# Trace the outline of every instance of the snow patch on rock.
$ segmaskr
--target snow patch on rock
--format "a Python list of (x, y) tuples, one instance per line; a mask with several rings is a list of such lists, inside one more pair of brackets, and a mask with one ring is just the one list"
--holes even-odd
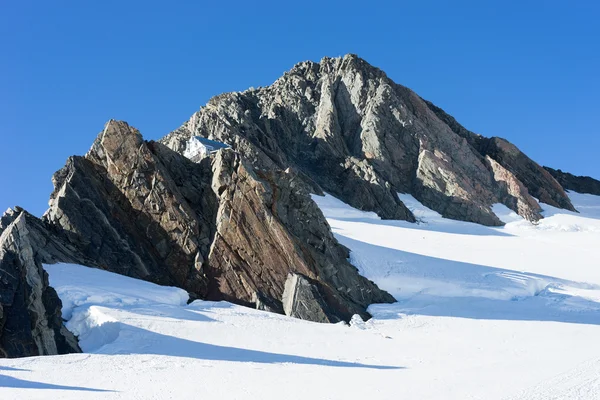
[(192, 136), (188, 141), (184, 150), (183, 155), (187, 158), (193, 161), (197, 161), (222, 149), (230, 148), (230, 146), (224, 143), (217, 141), (212, 140), (198, 136)]

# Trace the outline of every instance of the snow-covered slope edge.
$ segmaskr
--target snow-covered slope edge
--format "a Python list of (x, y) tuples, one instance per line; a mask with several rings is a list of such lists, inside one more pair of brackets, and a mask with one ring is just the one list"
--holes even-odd
[[(352, 393), (364, 397), (370, 393), (369, 386), (339, 388), (344, 380), (387, 379), (403, 369), (395, 356), (387, 353), (386, 346), (389, 340), (378, 334), (350, 328), (344, 324), (318, 324), (222, 302), (195, 301), (187, 306), (187, 292), (177, 288), (160, 286), (104, 271), (76, 265), (46, 265), (52, 283), (62, 300), (68, 328), (79, 336), (80, 344), (85, 354), (60, 357), (42, 357), (23, 359), (0, 360), (0, 398), (90, 398), (159, 399), (175, 397), (258, 398), (289, 398), (319, 398), (325, 390), (346, 397)], [(315, 384), (285, 393), (303, 377)]]
[[(405, 196), (403, 200), (420, 220), (419, 224), (382, 220), (351, 208), (331, 197), (315, 197), (339, 240), (351, 249), (352, 262), (366, 275), (395, 294), (398, 304), (369, 307), (375, 318), (365, 322), (354, 319), (350, 327), (343, 324), (317, 324), (225, 303), (196, 301), (186, 306), (187, 295), (179, 289), (162, 287), (101, 271), (70, 265), (48, 266), (50, 281), (62, 298), (68, 327), (79, 333), (85, 354), (0, 360), (0, 398), (106, 398), (110, 399), (211, 397), (218, 398), (303, 399), (307, 398), (358, 399), (375, 396), (382, 399), (600, 399), (600, 351), (597, 344), (600, 331), (598, 251), (600, 197), (569, 194), (582, 213), (567, 213), (542, 205), (547, 217), (537, 225), (515, 218), (503, 228), (491, 228), (443, 219)], [(493, 208), (503, 219), (511, 216), (501, 208)]]
[[(45, 265), (50, 277), (50, 283), (56, 290), (63, 303), (63, 317), (68, 321), (66, 327), (78, 337), (80, 346), (84, 352), (103, 352), (102, 347), (107, 346), (104, 351), (112, 352), (108, 345), (128, 335), (127, 330), (133, 326), (122, 323), (118, 315), (114, 314), (117, 309), (121, 312), (145, 313), (156, 316), (168, 314), (173, 318), (185, 319), (190, 313), (183, 309), (188, 299), (187, 292), (178, 288), (161, 286), (101, 270), (67, 264)], [(127, 343), (130, 352), (132, 343)]]
[[(583, 311), (593, 311), (590, 317), (597, 318), (596, 313), (600, 308), (600, 269), (595, 267), (600, 263), (600, 256), (593, 245), (600, 237), (600, 220), (596, 220), (600, 206), (599, 197), (571, 193), (572, 198), (587, 214), (570, 213), (544, 204), (546, 218), (535, 225), (524, 220), (500, 204), (493, 208), (508, 225), (501, 228), (492, 228), (471, 223), (445, 219), (422, 205), (410, 195), (399, 194), (402, 200), (420, 222), (413, 224), (402, 221), (382, 221), (374, 214), (353, 209), (331, 196), (312, 196), (326, 216), (338, 240), (351, 249), (351, 262), (367, 277), (395, 296), (396, 300), (417, 300), (425, 296), (440, 298), (442, 307), (449, 307), (448, 298), (465, 298), (485, 300), (541, 301), (554, 311), (576, 310), (576, 318), (583, 318)], [(533, 311), (538, 317), (541, 310), (537, 308)], [(384, 309), (389, 307), (372, 306)], [(592, 205), (594, 198), (597, 206)]]
[[(384, 334), (415, 341), (422, 350), (431, 346), (435, 349), (435, 359), (425, 361), (434, 370), (450, 357), (460, 354), (464, 359), (450, 364), (461, 371), (448, 396), (437, 395), (433, 398), (463, 398), (478, 393), (474, 398), (502, 398), (512, 392), (513, 398), (572, 398), (577, 399), (600, 398), (600, 377), (597, 373), (600, 363), (600, 354), (593, 338), (600, 330), (600, 251), (597, 246), (600, 235), (600, 197), (569, 192), (570, 197), (580, 214), (541, 204), (546, 218), (535, 224), (524, 220), (502, 205), (494, 205), (494, 211), (507, 225), (499, 229), (442, 218), (438, 213), (425, 207), (409, 195), (398, 194), (419, 221), (418, 225), (399, 221), (382, 221), (374, 214), (353, 209), (331, 196), (312, 196), (326, 216), (337, 239), (351, 249), (351, 261), (363, 274), (396, 297), (399, 302), (391, 305), (373, 305), (368, 309), (375, 317), (364, 325), (365, 329), (376, 329)], [(478, 390), (459, 388), (466, 376), (481, 378)], [(516, 365), (514, 358), (523, 357), (525, 368)], [(496, 381), (509, 376), (510, 386)], [(418, 338), (419, 333), (428, 339)]]

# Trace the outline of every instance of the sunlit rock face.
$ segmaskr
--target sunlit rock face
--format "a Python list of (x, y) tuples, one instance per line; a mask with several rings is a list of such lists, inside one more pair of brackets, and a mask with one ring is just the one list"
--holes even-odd
[(319, 63), (304, 62), (297, 65), (270, 86), (238, 93), (228, 93), (214, 97), (178, 129), (161, 141), (174, 150), (182, 153), (186, 151), (189, 139), (198, 136), (226, 143), (260, 169), (292, 168), (299, 173), (308, 184), (332, 194), (357, 208), (376, 212), (383, 218), (414, 221), (414, 217), (396, 196), (396, 192), (408, 193), (446, 217), (489, 225), (502, 225), (501, 221), (491, 212), (491, 204), (502, 203), (529, 220), (541, 219), (539, 207), (533, 197), (543, 198), (556, 206), (573, 209), (563, 189), (550, 175), (511, 144), (499, 138), (489, 139), (466, 130), (453, 118), (406, 87), (396, 84), (381, 71), (353, 54), (338, 58), (324, 58)]
[(138, 131), (124, 122), (109, 121), (85, 157), (72, 157), (64, 168), (54, 175), (55, 188), (45, 220), (64, 231), (99, 268), (167, 285), (181, 286), (197, 298), (229, 301), (281, 312), (284, 288), (288, 273), (302, 273), (324, 295), (333, 320), (349, 320), (354, 313), (367, 317), (366, 308), (372, 303), (395, 301), (392, 297), (361, 276), (348, 261), (349, 252), (335, 240), (324, 217), (310, 196), (311, 188), (291, 170), (263, 170), (254, 166), (242, 155), (224, 145), (203, 155), (196, 163), (158, 142), (145, 142)]

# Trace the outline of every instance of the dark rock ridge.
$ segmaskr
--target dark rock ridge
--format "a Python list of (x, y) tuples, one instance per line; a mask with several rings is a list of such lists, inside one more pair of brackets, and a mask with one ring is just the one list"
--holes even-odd
[(541, 219), (540, 207), (532, 196), (550, 204), (572, 210), (573, 206), (562, 188), (551, 175), (508, 142), (498, 138), (489, 139), (468, 131), (441, 109), (422, 99), (409, 89), (393, 82), (381, 71), (353, 54), (340, 58), (324, 58), (320, 63), (301, 62), (270, 86), (238, 93), (228, 93), (214, 97), (177, 130), (160, 141), (179, 153), (184, 153), (191, 136), (200, 136), (229, 144), (256, 167), (267, 170), (293, 168), (315, 192), (326, 191), (357, 208), (377, 212), (381, 217), (414, 221), (414, 217), (398, 198), (397, 192), (410, 193), (420, 201), (446, 217), (489, 225), (503, 224), (490, 209), (493, 203), (502, 203), (532, 221)]
[(577, 176), (570, 173), (561, 171), (560, 169), (556, 170), (547, 166), (543, 167), (559, 182), (562, 187), (570, 191), (573, 191), (578, 193), (591, 194), (600, 196), (600, 181), (597, 180), (588, 176)]
[(48, 286), (48, 274), (43, 270), (42, 263), (49, 264), (59, 262), (86, 262), (71, 245), (58, 239), (43, 222), (19, 208), (7, 210), (0, 220), (0, 357), (14, 357), (61, 354), (80, 352), (76, 339), (63, 325), (61, 310), (62, 304), (54, 289)]
[(90, 259), (99, 267), (114, 272), (167, 285), (175, 285), (197, 294), (206, 293), (207, 281), (201, 270), (202, 261), (207, 257), (214, 230), (214, 222), (210, 216), (216, 208), (216, 200), (210, 188), (210, 176), (204, 173), (206, 165), (184, 163), (180, 166), (174, 163), (175, 180), (167, 169), (173, 152), (151, 151), (155, 146), (145, 143), (138, 131), (123, 123), (111, 121), (98, 137), (85, 157), (75, 156), (69, 158), (65, 166), (53, 176), (55, 189), (51, 196), (49, 207), (43, 218), (51, 225), (59, 227), (68, 233), (69, 239)]
[[(325, 309), (330, 320), (349, 320), (355, 313), (367, 318), (366, 308), (369, 304), (395, 301), (391, 296), (360, 275), (348, 261), (349, 251), (335, 240), (323, 215), (310, 196), (310, 187), (291, 170), (256, 168), (232, 149), (223, 149), (194, 163), (160, 143), (144, 141), (138, 131), (123, 122), (109, 121), (85, 157), (71, 157), (64, 168), (54, 175), (55, 188), (44, 221), (66, 233), (70, 241), (86, 258), (94, 260), (93, 266), (162, 284), (183, 287), (195, 297), (214, 300), (226, 300), (263, 309), (283, 311), (282, 298), (288, 274), (302, 274), (321, 297), (312, 300), (311, 310)], [(324, 322), (320, 314), (304, 313), (299, 317)]]

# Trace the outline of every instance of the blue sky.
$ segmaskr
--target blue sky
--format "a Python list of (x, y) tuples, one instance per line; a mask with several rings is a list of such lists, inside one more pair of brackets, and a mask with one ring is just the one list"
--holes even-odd
[(507, 138), (540, 163), (576, 173), (600, 177), (597, 153), (600, 144), (599, 101), (600, 85), (600, 7), (597, 1), (384, 1), (292, 2), (270, 1), (223, 1), (210, 3), (201, 1), (0, 1), (0, 211), (19, 204), (39, 216), (45, 210), (52, 187), (51, 176), (71, 154), (84, 154), (108, 118), (122, 119), (139, 128), (146, 139), (157, 139), (176, 128), (211, 97), (223, 92), (268, 85), (299, 61), (355, 53), (387, 72), (390, 77), (451, 113), (467, 128), (487, 136), (501, 136)]

